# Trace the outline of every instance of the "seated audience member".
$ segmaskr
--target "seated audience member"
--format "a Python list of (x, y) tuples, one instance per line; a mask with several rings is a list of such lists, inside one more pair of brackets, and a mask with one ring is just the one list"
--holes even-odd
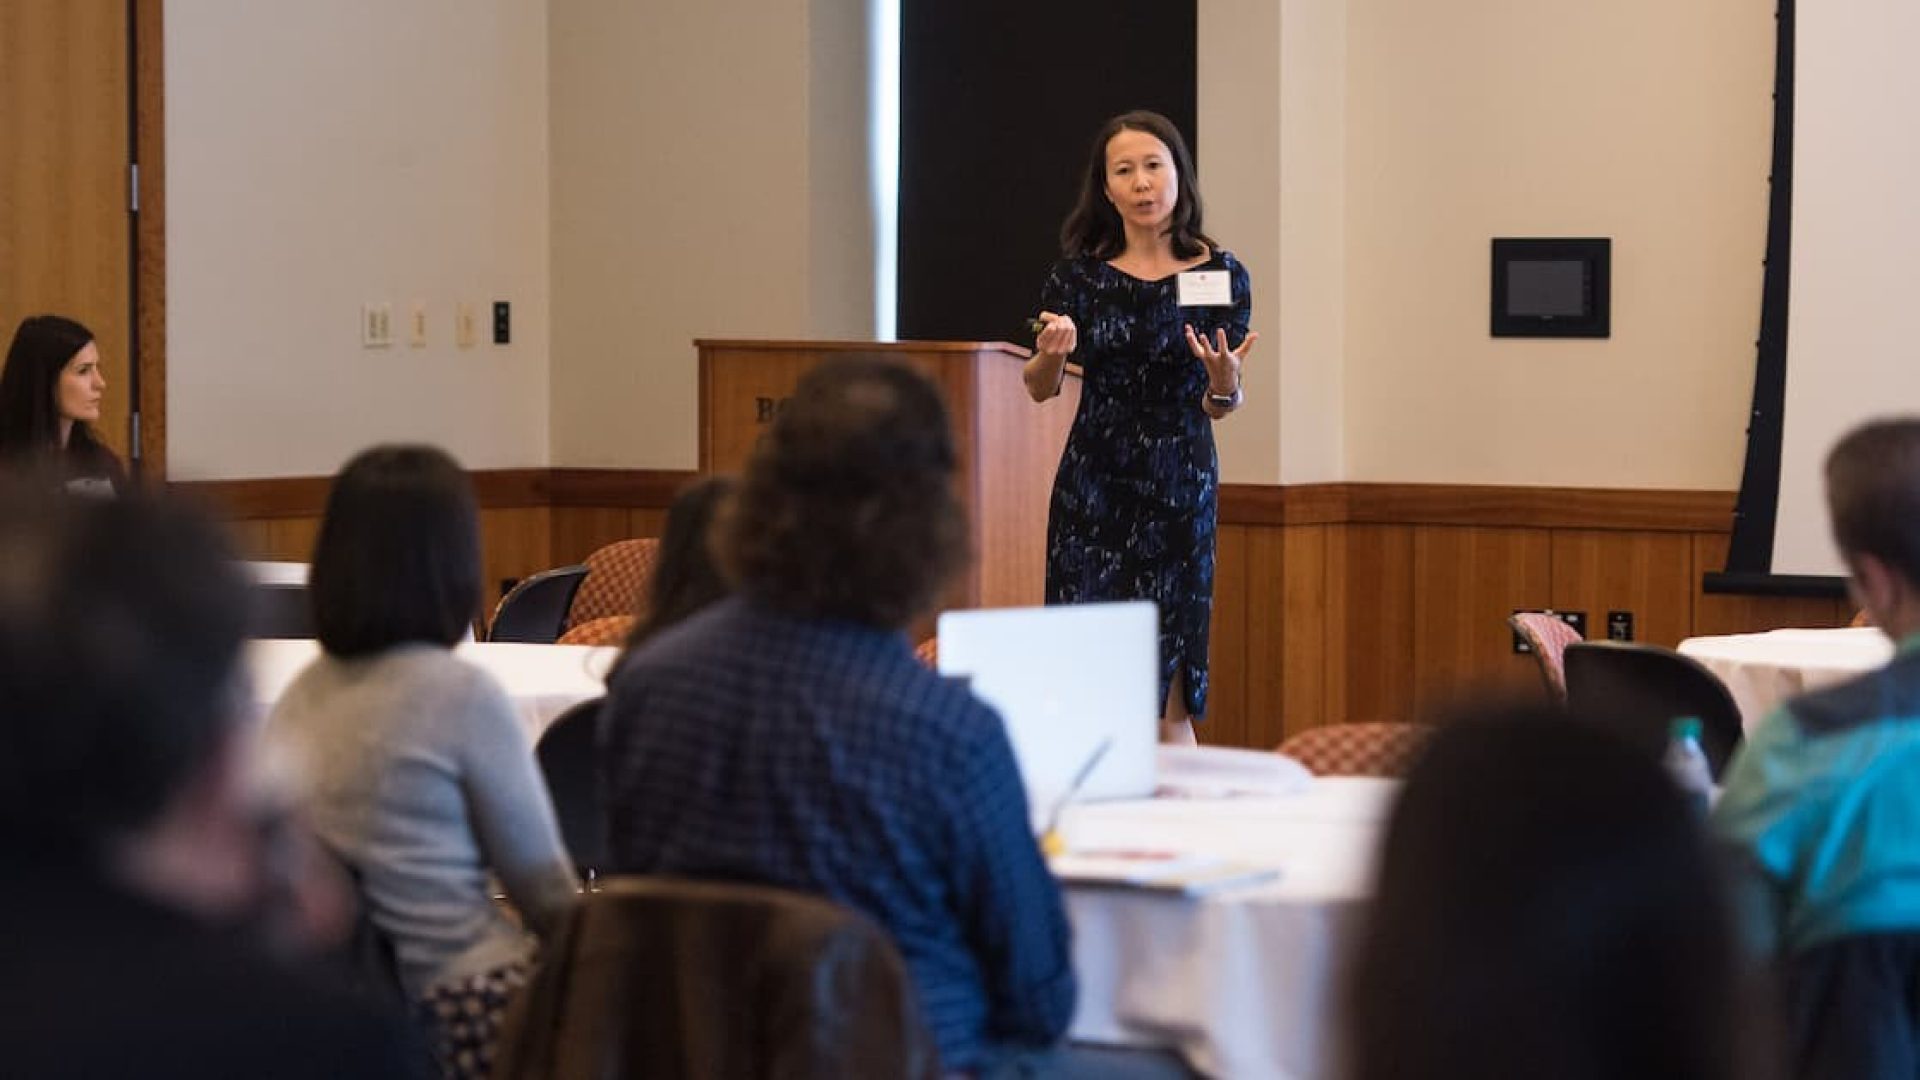
[(330, 492), (312, 560), (310, 591), (322, 654), (292, 682), (268, 718), (268, 733), (305, 772), (311, 786), (307, 811), (320, 837), (357, 873), (372, 922), (393, 942), (401, 980), (448, 1075), (485, 1076), (505, 1004), (528, 975), (534, 944), (493, 902), (489, 874), (496, 874), (527, 924), (542, 934), (552, 929), (576, 898), (576, 880), (527, 736), (504, 692), (490, 675), (452, 655), (478, 607), (480, 582), (477, 512), (468, 478), (447, 455), (431, 447), (387, 446), (363, 452), (345, 467)]
[(1751, 1080), (1733, 1023), (1740, 1007), (1735, 944), (1704, 831), (1659, 765), (1602, 730), (1528, 711), (1443, 725), (1409, 773), (1389, 822), (1352, 977), (1345, 1031), (1352, 1080)]
[(263, 952), (251, 929), (284, 855), (257, 794), (249, 724), (242, 721), (239, 661), (245, 620), (245, 584), (211, 523), (141, 496), (103, 503), (0, 483), (0, 754), (0, 1076), (23, 1078), (212, 1077), (393, 1077), (414, 1075), (415, 1046), (404, 1022)]
[(1071, 1019), (1076, 991), (1062, 898), (1031, 834), (1023, 788), (1003, 724), (961, 682), (941, 678), (916, 661), (902, 630), (930, 609), (967, 556), (966, 518), (952, 491), (955, 458), (946, 411), (933, 384), (906, 368), (871, 359), (827, 363), (807, 374), (756, 449), (717, 530), (718, 553), (738, 592), (644, 643), (615, 675), (603, 719), (611, 865), (616, 871), (757, 883), (822, 895), (866, 913), (892, 934), (906, 962), (946, 1068), (980, 1075), (1042, 1075), (1068, 1058), (1042, 1059)]
[(99, 421), (105, 387), (99, 350), (90, 331), (74, 320), (52, 314), (25, 318), (15, 332), (0, 379), (0, 465), (13, 472), (35, 472), (75, 493), (110, 496), (126, 487), (126, 474), (117, 457), (96, 439), (90, 425)]
[(1920, 872), (1920, 616), (1920, 417), (1872, 422), (1846, 435), (1827, 457), (1826, 488), (1833, 535), (1849, 570), (1854, 599), (1899, 648), (1886, 667), (1788, 702), (1759, 722), (1733, 760), (1712, 823), (1735, 849), (1741, 871), (1737, 899), (1751, 943), (1761, 955), (1778, 963), (1791, 1031), (1794, 1076), (1869, 1079), (1920, 1073)]
[[(651, 638), (730, 594), (731, 588), (714, 557), (711, 539), (717, 512), (737, 486), (731, 476), (717, 475), (700, 479), (679, 492), (668, 509), (657, 557), (650, 579), (649, 605), (623, 646), (621, 660)], [(610, 676), (622, 666), (618, 660), (609, 671)]]

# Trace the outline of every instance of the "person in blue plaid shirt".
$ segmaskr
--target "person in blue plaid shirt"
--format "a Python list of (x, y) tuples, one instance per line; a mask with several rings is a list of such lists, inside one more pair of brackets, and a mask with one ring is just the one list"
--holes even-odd
[(1004, 725), (961, 681), (942, 678), (915, 660), (903, 628), (933, 608), (968, 556), (967, 518), (953, 491), (955, 456), (947, 413), (934, 384), (902, 365), (857, 359), (832, 362), (809, 372), (756, 448), (733, 502), (721, 511), (713, 542), (738, 592), (651, 640), (613, 678), (602, 722), (610, 855), (615, 871), (751, 882), (823, 895), (867, 914), (889, 931), (904, 957), (946, 1070), (982, 1076), (1078, 1075), (1079, 1052), (1051, 1052), (1073, 1015), (1076, 991), (1063, 899), (1030, 831), (1027, 801)]

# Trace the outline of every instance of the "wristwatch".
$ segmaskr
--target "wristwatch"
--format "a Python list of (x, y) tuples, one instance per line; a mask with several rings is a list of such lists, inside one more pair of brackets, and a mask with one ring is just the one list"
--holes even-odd
[(1222, 395), (1212, 392), (1210, 388), (1206, 396), (1207, 403), (1219, 409), (1226, 410), (1236, 409), (1241, 405), (1243, 397), (1243, 385), (1236, 385), (1234, 392), (1229, 395)]

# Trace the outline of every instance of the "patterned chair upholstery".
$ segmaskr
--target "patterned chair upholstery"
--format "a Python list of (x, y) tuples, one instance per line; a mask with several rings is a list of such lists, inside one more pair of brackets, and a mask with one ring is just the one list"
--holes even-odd
[(557, 644), (601, 646), (617, 646), (623, 644), (639, 621), (639, 617), (634, 615), (614, 615), (594, 619), (572, 626), (558, 639)]
[(633, 616), (647, 608), (652, 574), (658, 554), (659, 542), (655, 537), (617, 541), (595, 551), (584, 562), (587, 572), (569, 610), (567, 625), (569, 629), (597, 619), (613, 616)]
[(1277, 748), (1279, 752), (1298, 761), (1317, 776), (1363, 776), (1397, 778), (1404, 775), (1433, 731), (1430, 725), (1393, 722), (1357, 722), (1314, 727), (1290, 736)]
[(1508, 618), (1509, 625), (1526, 641), (1539, 668), (1546, 688), (1556, 703), (1565, 704), (1567, 697), (1564, 656), (1567, 646), (1583, 641), (1579, 632), (1558, 617), (1548, 612), (1529, 611), (1516, 613)]
[(938, 640), (936, 636), (920, 642), (915, 648), (914, 652), (917, 659), (930, 669), (938, 670)]

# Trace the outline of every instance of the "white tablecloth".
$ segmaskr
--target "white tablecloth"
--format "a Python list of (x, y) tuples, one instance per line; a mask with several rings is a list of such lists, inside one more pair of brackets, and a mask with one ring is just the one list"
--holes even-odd
[(1740, 709), (1744, 726), (1750, 730), (1772, 709), (1790, 697), (1837, 682), (1885, 664), (1892, 656), (1893, 644), (1879, 629), (1870, 628), (1784, 629), (1762, 633), (1691, 638), (1680, 643), (1679, 651), (1703, 664), (1726, 684)]
[(305, 562), (246, 560), (240, 564), (253, 584), (272, 587), (305, 587), (308, 583), (310, 566)]
[(1072, 887), (1067, 892), (1081, 996), (1071, 1036), (1089, 1041), (1177, 1047), (1191, 1065), (1215, 1077), (1313, 1080), (1333, 1074), (1339, 978), (1371, 880), (1375, 853), (1397, 783), (1382, 780), (1331, 778), (1314, 780), (1297, 795), (1276, 798), (1174, 799), (1086, 804), (1068, 808), (1061, 828), (1071, 848), (1155, 848), (1199, 852), (1281, 869), (1278, 880), (1196, 900), (1129, 890)]
[[(612, 647), (468, 642), (456, 648), (456, 655), (488, 671), (502, 684), (533, 741), (568, 707), (604, 693), (604, 672), (618, 651)], [(317, 642), (310, 640), (251, 640), (246, 647), (246, 663), (251, 676), (254, 703), (263, 717), (294, 677), (320, 653)]]

